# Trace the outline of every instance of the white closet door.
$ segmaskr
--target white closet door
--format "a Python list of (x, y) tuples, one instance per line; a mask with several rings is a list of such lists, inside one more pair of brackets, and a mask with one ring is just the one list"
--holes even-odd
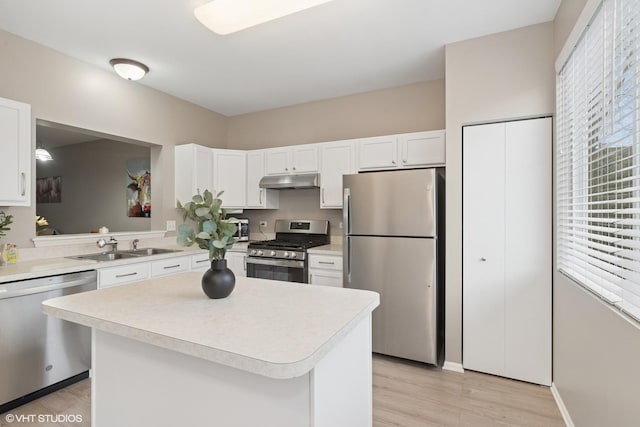
[(506, 123), (505, 204), (505, 337), (506, 347), (504, 376), (551, 386), (551, 338), (552, 226), (552, 118), (525, 120)]
[(469, 126), (463, 128), (463, 366), (468, 369), (501, 375), (504, 375), (505, 351), (504, 274), (505, 268), (504, 245), (505, 137), (505, 124), (499, 123), (489, 125)]

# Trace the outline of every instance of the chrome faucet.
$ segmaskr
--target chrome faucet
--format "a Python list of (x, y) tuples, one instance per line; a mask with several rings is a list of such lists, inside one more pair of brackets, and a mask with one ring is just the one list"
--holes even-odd
[(108, 242), (103, 238), (102, 238), (97, 241), (97, 245), (99, 248), (103, 248), (104, 246), (109, 245), (111, 246), (111, 252), (115, 253), (116, 251), (117, 253), (117, 245), (118, 243), (116, 239), (112, 236), (111, 236), (109, 241)]
[(139, 239), (134, 239), (132, 242), (133, 249), (134, 251), (137, 250), (137, 246), (139, 242)]

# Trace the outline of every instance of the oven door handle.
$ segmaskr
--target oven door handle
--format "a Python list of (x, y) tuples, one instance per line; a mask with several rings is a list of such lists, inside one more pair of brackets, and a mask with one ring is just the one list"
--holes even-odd
[(300, 268), (304, 268), (304, 261), (296, 260), (267, 259), (259, 258), (248, 256), (246, 260), (246, 264), (254, 264), (271, 266), (288, 267)]

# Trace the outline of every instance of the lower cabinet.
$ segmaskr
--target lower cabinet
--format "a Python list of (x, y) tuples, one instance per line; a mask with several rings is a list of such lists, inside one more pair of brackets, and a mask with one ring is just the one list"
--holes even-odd
[(227, 266), (230, 270), (231, 269), (236, 277), (246, 277), (246, 252), (226, 252)]
[(312, 285), (330, 286), (337, 287), (343, 287), (342, 256), (338, 255), (331, 255), (309, 254), (308, 262), (309, 262), (308, 282)]

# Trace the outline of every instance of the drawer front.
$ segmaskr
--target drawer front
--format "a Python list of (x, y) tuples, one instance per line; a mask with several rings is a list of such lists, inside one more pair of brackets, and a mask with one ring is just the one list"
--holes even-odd
[(190, 266), (190, 262), (189, 257), (180, 257), (176, 258), (172, 258), (155, 261), (151, 263), (151, 276), (154, 277), (177, 273), (180, 272), (188, 271)]
[(196, 271), (205, 271), (209, 269), (211, 264), (209, 260), (209, 255), (208, 251), (190, 256), (191, 259), (190, 264), (191, 270)]
[(100, 269), (98, 272), (98, 280), (99, 288), (103, 288), (113, 286), (129, 283), (149, 278), (149, 263), (137, 263), (123, 266)]
[(343, 267), (342, 260), (342, 256), (337, 256), (321, 255), (309, 254), (309, 268), (316, 268), (323, 269), (336, 270), (341, 271)]

